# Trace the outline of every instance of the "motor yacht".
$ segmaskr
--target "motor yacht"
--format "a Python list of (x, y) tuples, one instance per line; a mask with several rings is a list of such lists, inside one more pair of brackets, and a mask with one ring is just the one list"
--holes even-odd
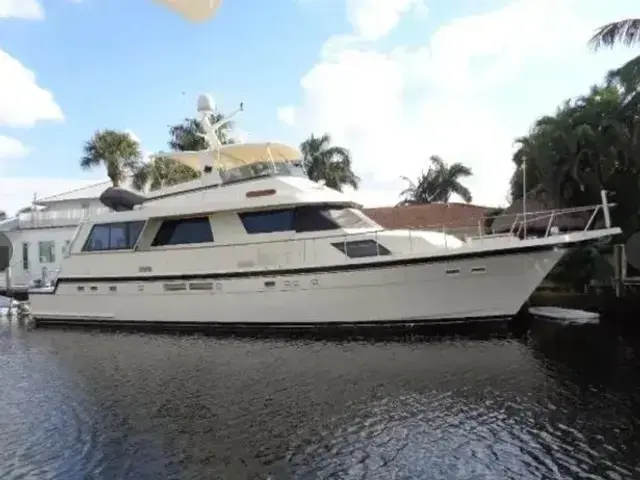
[[(526, 213), (515, 218), (508, 233), (490, 234), (479, 225), (477, 235), (460, 234), (441, 225), (425, 229), (386, 230), (366, 215), (351, 196), (310, 180), (306, 175), (300, 150), (281, 142), (262, 142), (221, 145), (216, 132), (227, 119), (214, 125), (208, 121), (212, 108), (210, 97), (203, 95), (198, 98), (198, 111), (210, 149), (194, 152), (160, 152), (157, 156), (168, 156), (200, 171), (200, 179), (142, 194), (111, 187), (100, 198), (112, 212), (88, 218), (77, 228), (52, 288), (31, 292), (31, 310), (35, 324), (142, 324), (147, 325), (305, 328), (323, 326), (391, 325), (513, 317), (560, 259), (578, 245), (602, 241), (621, 232), (611, 225), (605, 194), (602, 204), (582, 209), (590, 212), (581, 228), (569, 231), (556, 226), (559, 218), (575, 210)], [(539, 235), (521, 234), (535, 215), (548, 219), (548, 227)], [(604, 215), (604, 226), (595, 220)]]

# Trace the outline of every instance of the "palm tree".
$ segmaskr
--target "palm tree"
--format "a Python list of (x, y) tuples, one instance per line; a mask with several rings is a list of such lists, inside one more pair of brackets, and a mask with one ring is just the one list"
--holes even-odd
[[(181, 124), (170, 126), (169, 132), (171, 137), (168, 143), (171, 149), (177, 151), (195, 151), (206, 150), (208, 147), (207, 142), (204, 136), (204, 131), (198, 120), (194, 118), (185, 118)], [(234, 125), (233, 121), (229, 121), (221, 126), (217, 131), (218, 138), (222, 144), (231, 144), (236, 142), (231, 135)], [(214, 124), (224, 119), (224, 115), (218, 112), (213, 112), (210, 117), (211, 124)]]
[(441, 157), (434, 155), (430, 157), (431, 166), (425, 175), (424, 171), (419, 177), (417, 183), (415, 183), (406, 177), (401, 177), (405, 180), (409, 182), (409, 187), (401, 192), (400, 196), (405, 198), (399, 203), (403, 205), (433, 203), (448, 203), (450, 199), (451, 195), (455, 194), (461, 197), (467, 203), (472, 202), (472, 195), (468, 188), (461, 183), (461, 179), (468, 177), (472, 175), (472, 170), (463, 164), (458, 162), (448, 165), (444, 161)]
[(595, 50), (606, 47), (609, 48), (621, 43), (627, 46), (640, 45), (640, 18), (631, 18), (600, 26), (589, 41), (589, 45)]
[(91, 139), (85, 143), (84, 150), (84, 155), (80, 162), (81, 169), (88, 170), (101, 165), (105, 167), (107, 171), (107, 175), (115, 187), (120, 186), (124, 179), (132, 172), (139, 168), (141, 157), (140, 145), (127, 133), (108, 129), (95, 132)]
[[(640, 18), (630, 18), (601, 26), (589, 40), (589, 46), (595, 51), (604, 48), (611, 48), (621, 43), (626, 46), (631, 46), (640, 45)], [(621, 86), (628, 92), (635, 92), (640, 83), (640, 56), (637, 56), (620, 67), (609, 72), (606, 79), (610, 83), (615, 83)]]
[[(640, 173), (640, 109), (636, 100), (615, 85), (606, 85), (591, 87), (588, 94), (564, 102), (554, 115), (545, 117), (536, 122), (528, 135), (518, 140), (520, 146), (512, 160), (519, 167), (525, 158), (527, 162), (527, 189), (536, 191), (547, 198), (550, 204), (562, 207), (573, 207), (600, 203), (600, 193), (602, 189), (614, 193), (617, 205), (611, 212), (615, 224), (621, 226), (627, 236), (640, 229), (638, 210), (640, 202), (640, 189), (637, 184)], [(517, 169), (512, 178), (512, 197), (516, 199), (522, 196), (522, 169)]]
[(166, 186), (171, 186), (199, 178), (200, 173), (189, 166), (169, 157), (159, 157), (148, 163), (139, 166), (133, 174), (132, 185), (136, 190), (142, 190), (148, 185), (150, 190), (154, 190), (162, 188)]
[(300, 148), (303, 155), (303, 165), (309, 179), (318, 182), (323, 182), (328, 187), (341, 192), (345, 184), (355, 189), (359, 186), (360, 178), (353, 172), (351, 155), (348, 149), (341, 147), (331, 145), (331, 136), (326, 133), (318, 138), (312, 134), (308, 139), (301, 143)]

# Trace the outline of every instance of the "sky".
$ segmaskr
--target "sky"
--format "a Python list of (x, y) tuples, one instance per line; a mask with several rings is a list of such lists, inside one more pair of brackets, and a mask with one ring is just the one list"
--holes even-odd
[(473, 203), (492, 206), (506, 204), (515, 138), (524, 135), (538, 116), (552, 113), (564, 99), (581, 95), (613, 68), (640, 53), (637, 49), (623, 47), (594, 53), (585, 45), (595, 28), (607, 22), (640, 15), (637, 0), (337, 0), (224, 0), (215, 17), (204, 23), (192, 23), (152, 0), (0, 0), (0, 208), (10, 213), (38, 198), (106, 180), (104, 170), (82, 171), (79, 166), (83, 145), (97, 129), (127, 130), (140, 140), (144, 152), (167, 150), (168, 126), (194, 114), (197, 94), (209, 92), (222, 112), (231, 112), (242, 101), (246, 110), (236, 118), (239, 138), (250, 141), (283, 141), (297, 145), (311, 134), (330, 133), (334, 143), (351, 149), (354, 169), (363, 181), (359, 190), (350, 194), (366, 206), (395, 205), (406, 183), (428, 169), (430, 155), (438, 154), (448, 162), (465, 162), (475, 173), (466, 182), (473, 195)]

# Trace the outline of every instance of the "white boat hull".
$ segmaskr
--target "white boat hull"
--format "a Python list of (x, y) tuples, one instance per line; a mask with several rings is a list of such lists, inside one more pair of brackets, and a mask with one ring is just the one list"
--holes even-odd
[[(266, 275), (242, 273), (170, 278), (76, 280), (60, 281), (54, 292), (35, 294), (31, 297), (32, 315), (37, 324), (55, 323), (156, 324), (207, 324), (300, 327), (320, 325), (387, 323), (489, 318), (515, 315), (540, 283), (568, 250), (556, 247), (539, 249), (526, 252), (488, 252), (483, 255), (456, 259), (413, 259), (410, 263), (372, 264), (356, 267), (347, 265), (278, 273), (273, 271)], [(187, 288), (187, 291), (166, 291), (166, 284)], [(189, 287), (206, 287), (210, 285), (212, 290), (196, 290)]]

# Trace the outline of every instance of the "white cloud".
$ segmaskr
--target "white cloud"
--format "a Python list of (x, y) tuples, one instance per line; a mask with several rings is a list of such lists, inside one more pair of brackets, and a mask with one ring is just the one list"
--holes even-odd
[(293, 126), (295, 122), (295, 109), (291, 106), (287, 106), (281, 107), (277, 110), (277, 115), (278, 119), (285, 123), (285, 124), (289, 126)]
[(63, 121), (65, 117), (60, 107), (55, 101), (51, 92), (39, 86), (36, 82), (35, 74), (24, 66), (17, 60), (4, 51), (0, 49), (0, 108), (0, 125), (4, 125), (16, 127), (33, 127), (38, 121), (45, 120)]
[(33, 20), (39, 20), (44, 18), (44, 11), (38, 0), (0, 0), (0, 19), (5, 18), (17, 18)]
[[(591, 83), (600, 81), (606, 71), (635, 53), (629, 50), (594, 54), (587, 49), (586, 42), (596, 27), (609, 21), (637, 14), (637, 4), (631, 0), (624, 0), (611, 4), (578, 0), (517, 0), (487, 13), (459, 18), (438, 27), (425, 44), (414, 48), (398, 47), (383, 49), (370, 41), (388, 35), (414, 3), (408, 0), (345, 0), (353, 34), (330, 37), (321, 50), (319, 61), (302, 77), (303, 103), (298, 106), (282, 106), (277, 113), (279, 119), (297, 129), (300, 136), (316, 133), (331, 132), (334, 142), (352, 149), (356, 172), (364, 178), (361, 198), (379, 199), (385, 197), (390, 204), (397, 202), (399, 192), (407, 185), (398, 179), (402, 175), (414, 177), (426, 167), (430, 154), (440, 154), (447, 162), (459, 161), (471, 166), (475, 174), (467, 183), (474, 195), (474, 202), (482, 204), (504, 204), (512, 168), (513, 139), (525, 133), (537, 116), (550, 112), (566, 97), (582, 94)], [(377, 187), (378, 196), (366, 191)], [(392, 199), (391, 191), (398, 186)]]
[(353, 26), (357, 36), (365, 40), (377, 40), (389, 34), (399, 23), (403, 15), (413, 10), (426, 10), (426, 6), (423, 0), (346, 0), (347, 13), (347, 17), (349, 21)]
[[(37, 84), (35, 74), (6, 52), (0, 48), (0, 126), (21, 127), (33, 127), (38, 121), (47, 120), (62, 121), (65, 117), (60, 107), (55, 101), (52, 94)], [(34, 194), (43, 197), (97, 183), (95, 179), (76, 179), (33, 177), (0, 177), (0, 209), (12, 215), (20, 208), (31, 203)], [(40, 20), (44, 18), (44, 10), (38, 0), (0, 0), (0, 19), (15, 18), (29, 20)], [(0, 134), (0, 160), (20, 158), (28, 154), (30, 149), (17, 139)], [(83, 0), (70, 0), (75, 3), (79, 3)]]
[(11, 159), (20, 158), (25, 156), (29, 153), (29, 149), (23, 143), (16, 139), (11, 137), (0, 135), (0, 162), (7, 159)]

